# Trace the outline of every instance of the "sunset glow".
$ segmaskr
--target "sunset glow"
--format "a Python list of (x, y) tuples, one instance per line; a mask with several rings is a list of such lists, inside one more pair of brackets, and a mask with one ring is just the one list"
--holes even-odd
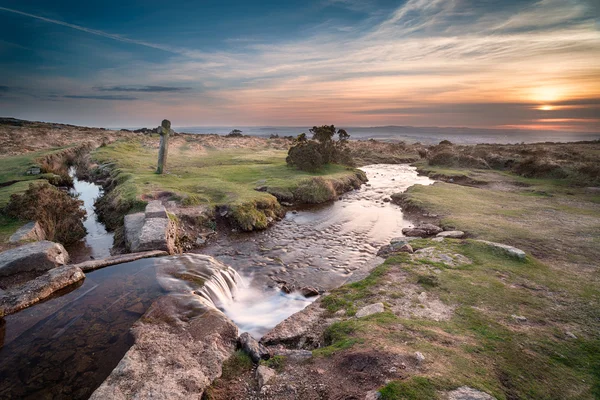
[(26, 3), (13, 0), (0, 7), (2, 39), (0, 49), (4, 60), (0, 84), (0, 103), (4, 114), (16, 117), (105, 126), (145, 126), (156, 121), (157, 115), (171, 118), (177, 126), (306, 125), (329, 123), (345, 126), (388, 125), (494, 127), (512, 126), (539, 127), (540, 111), (550, 118), (571, 120), (568, 130), (600, 131), (600, 36), (597, 9), (585, 0), (549, 0), (514, 2), (461, 2), (410, 0), (404, 2), (332, 0), (275, 7), (226, 1), (194, 6), (172, 4), (164, 13), (164, 23), (157, 23), (161, 11), (134, 14), (127, 1), (84, 8), (71, 1), (60, 6), (40, 0)]

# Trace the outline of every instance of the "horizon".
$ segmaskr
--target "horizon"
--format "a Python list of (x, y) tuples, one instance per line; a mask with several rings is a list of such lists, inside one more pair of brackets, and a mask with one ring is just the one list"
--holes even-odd
[(485, 129), (584, 133), (600, 133), (600, 7), (592, 0), (490, 1), (485, 4), (472, 0), (427, 2), (423, 0), (394, 1), (322, 0), (293, 5), (266, 2), (206, 1), (200, 5), (181, 0), (168, 4), (151, 0), (143, 10), (129, 0), (80, 4), (74, 0), (54, 2), (7, 0), (0, 4), (0, 54), (4, 57), (0, 67), (0, 104), (5, 114), (21, 119), (94, 126), (129, 127), (152, 127), (167, 117), (178, 127), (297, 127), (330, 124), (358, 128), (395, 127)]

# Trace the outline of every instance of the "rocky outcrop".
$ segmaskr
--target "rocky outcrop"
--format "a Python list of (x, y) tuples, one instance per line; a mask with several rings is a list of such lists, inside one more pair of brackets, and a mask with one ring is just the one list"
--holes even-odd
[(260, 342), (268, 346), (277, 345), (281, 344), (291, 348), (295, 348), (300, 349), (308, 347), (316, 347), (322, 334), (322, 329), (326, 328), (322, 324), (322, 318), (325, 311), (318, 301), (311, 304), (304, 309), (292, 315), (277, 325), (261, 338)]
[(168, 251), (172, 255), (175, 251), (175, 246), (176, 228), (174, 222), (169, 218), (165, 208), (160, 201), (150, 201), (147, 206), (145, 213), (138, 213), (126, 215), (124, 219), (125, 238), (128, 249), (133, 253), (138, 252), (156, 250)]
[(466, 386), (463, 386), (458, 388), (447, 393), (446, 399), (449, 400), (496, 400), (494, 397), (488, 394)]
[(482, 240), (476, 240), (476, 242), (482, 243), (499, 250), (510, 256), (521, 260), (525, 260), (526, 256), (525, 252), (515, 247), (504, 244)]
[(0, 295), (0, 317), (17, 312), (47, 298), (55, 292), (66, 287), (83, 280), (85, 276), (81, 269), (77, 267), (68, 265), (52, 269), (40, 276), (21, 285), (11, 288)]
[(472, 264), (471, 260), (461, 254), (455, 253), (448, 253), (440, 250), (434, 247), (426, 247), (428, 248), (419, 249), (412, 255), (413, 259), (433, 262), (442, 263), (449, 267), (456, 267), (458, 266)]
[(28, 244), (0, 253), (0, 276), (6, 276), (29, 272), (42, 272), (47, 271), (58, 266), (66, 264), (69, 260), (68, 254), (64, 247), (60, 244), (44, 240)]
[(261, 344), (253, 337), (247, 332), (242, 333), (238, 339), (239, 345), (242, 350), (248, 354), (254, 363), (258, 363), (262, 360), (266, 360), (270, 358), (270, 354), (267, 348)]
[(18, 243), (25, 242), (38, 241), (45, 240), (46, 236), (45, 232), (38, 222), (29, 222), (17, 230), (14, 234), (9, 237), (9, 243)]
[(169, 294), (158, 299), (131, 330), (136, 341), (110, 375), (92, 395), (91, 400), (118, 399), (153, 399), (157, 400), (186, 399), (200, 399), (205, 390), (215, 378), (221, 375), (221, 364), (234, 352), (238, 334), (237, 326), (218, 310), (208, 306), (194, 294)]
[(384, 307), (383, 303), (376, 303), (374, 304), (368, 305), (362, 308), (356, 313), (356, 317), (359, 318), (365, 317), (373, 314), (378, 313), (384, 312)]

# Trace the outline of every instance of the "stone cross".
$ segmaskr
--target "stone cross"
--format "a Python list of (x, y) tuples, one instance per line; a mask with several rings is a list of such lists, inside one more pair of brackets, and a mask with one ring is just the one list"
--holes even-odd
[(159, 174), (163, 174), (166, 165), (168, 150), (168, 144), (169, 136), (174, 133), (171, 127), (171, 122), (165, 119), (157, 129), (158, 133), (161, 135), (159, 151), (158, 160), (158, 167), (156, 173)]

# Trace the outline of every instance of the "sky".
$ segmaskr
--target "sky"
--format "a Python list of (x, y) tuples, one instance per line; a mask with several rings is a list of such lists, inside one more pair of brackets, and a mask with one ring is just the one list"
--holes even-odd
[(322, 0), (286, 1), (114, 0), (94, 1), (0, 0), (0, 116), (94, 126), (121, 127), (156, 126), (166, 117), (176, 126), (305, 126), (332, 124), (339, 126), (440, 126), (486, 128), (508, 128), (600, 132), (600, 0)]

